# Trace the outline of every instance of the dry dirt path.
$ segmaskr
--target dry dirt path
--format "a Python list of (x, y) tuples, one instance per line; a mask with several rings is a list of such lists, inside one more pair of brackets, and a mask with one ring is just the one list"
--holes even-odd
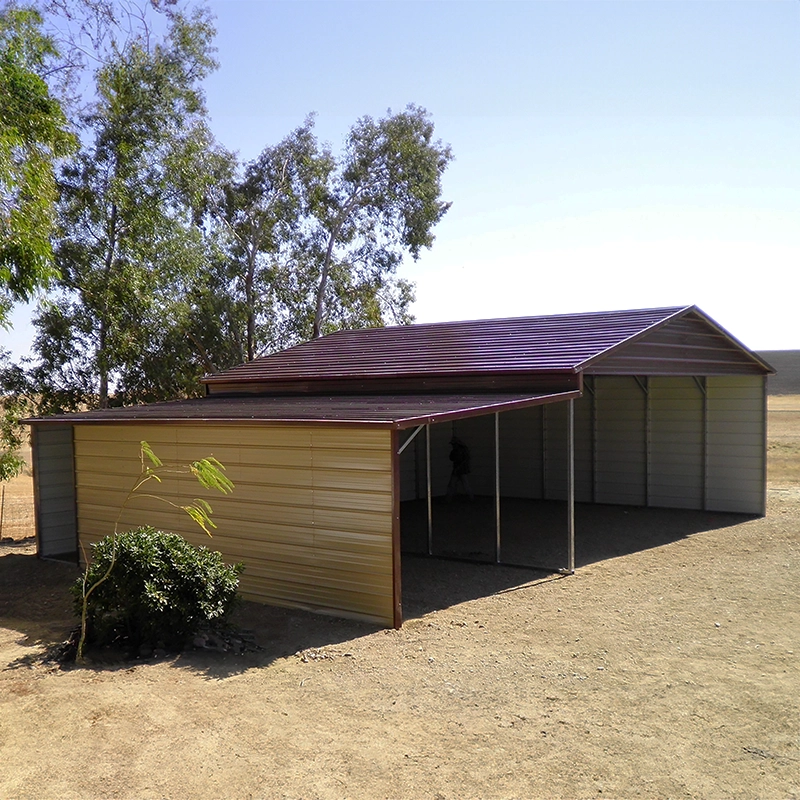
[[(241, 657), (194, 653), (160, 662), (129, 663), (63, 671), (42, 664), (34, 657), (71, 624), (63, 591), (74, 570), (13, 553), (0, 559), (0, 798), (437, 798), (625, 797), (800, 798), (800, 628), (799, 499), (775, 492), (767, 519), (750, 520), (586, 567), (575, 576), (524, 583), (531, 574), (500, 569), (512, 589), (428, 613), (391, 632), (303, 613), (247, 606), (242, 619), (266, 649)], [(435, 580), (443, 590), (486, 579), (487, 567), (417, 560), (408, 581), (421, 587)]]

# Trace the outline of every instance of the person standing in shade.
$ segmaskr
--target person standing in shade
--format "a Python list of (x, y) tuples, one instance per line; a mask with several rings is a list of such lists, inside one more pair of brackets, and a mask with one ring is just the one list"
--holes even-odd
[(452, 500), (455, 495), (459, 492), (459, 488), (473, 500), (474, 496), (470, 486), (468, 476), (471, 470), (470, 461), (470, 453), (469, 449), (465, 443), (454, 435), (450, 440), (451, 450), (449, 457), (452, 463), (452, 472), (448, 486), (447, 493), (448, 500)]

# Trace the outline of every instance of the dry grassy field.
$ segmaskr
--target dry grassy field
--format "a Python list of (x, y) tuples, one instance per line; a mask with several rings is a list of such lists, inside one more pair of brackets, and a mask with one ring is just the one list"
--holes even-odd
[(65, 591), (76, 568), (34, 558), (29, 476), (7, 487), (0, 555), (0, 798), (449, 798), (800, 798), (800, 397), (770, 397), (768, 516), (761, 518), (709, 514), (682, 528), (669, 513), (632, 509), (627, 524), (637, 526), (638, 549), (588, 564), (572, 577), (554, 577), (517, 569), (405, 558), (403, 581), (407, 623), (397, 632), (310, 614), (245, 604), (237, 621), (254, 632), (261, 649), (241, 656), (195, 651), (160, 660), (119, 661), (63, 670), (42, 657), (74, 625)]

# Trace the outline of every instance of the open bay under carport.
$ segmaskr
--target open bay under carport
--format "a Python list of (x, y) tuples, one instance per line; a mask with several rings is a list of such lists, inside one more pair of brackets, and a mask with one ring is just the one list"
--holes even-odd
[[(552, 397), (545, 404), (416, 428), (401, 446), (401, 513), (402, 545), (405, 552), (501, 563), (570, 572), (593, 555), (575, 553), (576, 502), (763, 514), (765, 457), (763, 379), (754, 377), (636, 376), (586, 376), (582, 398), (565, 400)], [(469, 487), (475, 496), (448, 493), (451, 463), (447, 453), (453, 436), (468, 446), (472, 455)], [(587, 531), (578, 546), (587, 546), (593, 539)], [(587, 511), (577, 523), (591, 526)]]

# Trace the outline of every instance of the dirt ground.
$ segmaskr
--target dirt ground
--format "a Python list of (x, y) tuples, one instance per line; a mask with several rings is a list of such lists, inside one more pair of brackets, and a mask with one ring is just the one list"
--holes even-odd
[(575, 576), (559, 577), (518, 569), (405, 557), (403, 578), (406, 624), (397, 632), (311, 614), (246, 604), (237, 617), (264, 649), (241, 656), (195, 651), (164, 659), (101, 663), (63, 670), (41, 657), (74, 626), (65, 589), (77, 574), (74, 565), (38, 561), (33, 554), (30, 478), (20, 478), (7, 489), (0, 556), (0, 798), (446, 798), (800, 798), (800, 396), (770, 401), (769, 508), (766, 519), (729, 516), (701, 531), (670, 535), (670, 513), (641, 509), (632, 518), (640, 548), (583, 565)]

